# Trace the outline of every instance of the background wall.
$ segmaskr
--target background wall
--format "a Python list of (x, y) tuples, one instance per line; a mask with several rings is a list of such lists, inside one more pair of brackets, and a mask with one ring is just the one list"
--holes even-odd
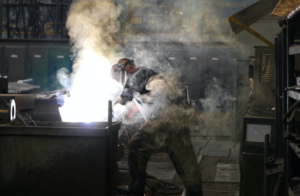
[[(126, 53), (127, 57), (131, 57), (143, 65), (163, 71), (167, 69), (169, 65), (178, 67), (178, 63), (181, 70), (187, 64), (189, 72), (193, 75), (193, 81), (199, 81), (199, 86), (203, 85), (206, 79), (203, 73), (207, 71), (206, 67), (215, 66), (211, 69), (218, 71), (217, 75), (224, 75), (223, 82), (229, 80), (226, 78), (235, 79), (231, 82), (230, 88), (234, 88), (231, 93), (237, 98), (233, 112), (236, 114), (236, 122), (233, 129), (238, 139), (242, 123), (242, 117), (246, 110), (246, 104), (249, 98), (248, 70), (251, 63), (249, 56), (254, 56), (254, 46), (267, 46), (265, 44), (245, 30), (235, 36), (232, 34), (228, 20), (228, 17), (256, 2), (258, 0), (114, 0), (119, 7), (120, 16), (119, 19), (119, 32), (115, 35), (115, 39), (124, 45), (119, 51)], [(262, 20), (250, 26), (253, 29), (272, 42), (274, 42), (274, 32), (278, 32), (280, 29), (276, 21), (270, 21)], [(48, 39), (52, 39), (54, 34), (54, 26), (49, 19), (45, 24), (47, 28), (46, 34)], [(211, 60), (220, 56), (226, 56), (227, 50), (231, 60), (221, 61), (210, 63)], [(3, 17), (3, 33), (2, 37), (6, 38), (6, 11), (4, 8)], [(48, 17), (49, 11), (44, 8), (40, 8), (40, 13), (43, 19), (52, 18)], [(205, 51), (210, 51), (209, 55), (211, 59), (201, 60), (206, 58)], [(17, 8), (7, 15), (13, 16), (17, 10)], [(55, 4), (56, 0), (44, 0), (45, 3), (54, 2)], [(68, 38), (67, 30), (63, 29), (65, 34), (63, 38)], [(234, 73), (234, 77), (227, 73), (229, 69)], [(178, 54), (185, 54), (185, 57), (174, 57)], [(12, 38), (19, 38), (25, 35), (21, 32), (19, 37), (15, 36)], [(66, 9), (61, 17), (67, 17)], [(161, 47), (161, 43), (172, 44)], [(196, 61), (192, 61), (191, 57), (197, 57)], [(55, 9), (51, 13), (55, 18)], [(158, 67), (158, 65), (166, 65), (163, 67)], [(31, 66), (26, 63), (26, 67)], [(211, 71), (209, 76), (213, 76)], [(195, 89), (199, 88), (194, 86)]]
[[(243, 117), (247, 109), (247, 104), (249, 100), (249, 82), (248, 84), (249, 65), (254, 65), (252, 58), (248, 58), (255, 56), (255, 51), (254, 46), (267, 46), (266, 44), (245, 30), (236, 35), (237, 57), (238, 60), (237, 63), (238, 78), (237, 85), (237, 94), (236, 127), (237, 137), (238, 139), (241, 131), (242, 131), (243, 127), (242, 128), (243, 122), (242, 124)], [(250, 26), (252, 29), (260, 34), (272, 43), (274, 44), (274, 37), (277, 35), (273, 32), (279, 32), (280, 28), (277, 21), (266, 21), (262, 20)]]

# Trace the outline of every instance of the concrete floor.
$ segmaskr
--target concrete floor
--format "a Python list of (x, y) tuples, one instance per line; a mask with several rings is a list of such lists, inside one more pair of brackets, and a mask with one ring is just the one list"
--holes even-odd
[[(203, 196), (239, 196), (239, 161), (238, 157), (239, 151), (239, 143), (235, 143), (231, 141), (231, 137), (227, 135), (223, 136), (210, 135), (206, 133), (207, 136), (192, 135), (192, 140), (194, 148), (199, 164), (199, 169), (202, 175), (203, 187)], [(165, 182), (175, 185), (180, 188), (165, 187), (163, 184), (153, 180), (146, 180), (150, 185), (161, 192), (168, 193), (180, 192), (179, 196), (184, 196), (184, 187), (177, 173), (176, 173), (173, 165), (167, 154), (163, 153), (154, 153), (148, 163), (147, 173)], [(123, 185), (127, 185), (130, 180), (127, 170), (120, 170), (122, 174)], [(126, 155), (118, 163), (119, 168), (127, 169), (127, 160)], [(163, 195), (154, 192), (146, 186), (146, 196), (158, 196)]]

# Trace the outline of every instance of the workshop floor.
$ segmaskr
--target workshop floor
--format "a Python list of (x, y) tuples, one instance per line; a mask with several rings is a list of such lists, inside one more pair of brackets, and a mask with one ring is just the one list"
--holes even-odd
[[(199, 165), (199, 169), (202, 175), (203, 187), (203, 196), (239, 196), (239, 184), (240, 178), (238, 157), (240, 144), (231, 141), (230, 133), (228, 134), (223, 132), (223, 135), (214, 134), (211, 130), (211, 135), (207, 132), (202, 136), (198, 134), (194, 135), (191, 131), (193, 145)], [(154, 176), (160, 180), (178, 186), (174, 187), (152, 180), (147, 180), (148, 184), (153, 188), (159, 192), (168, 193), (180, 193), (175, 195), (182, 196), (186, 195), (183, 193), (184, 187), (178, 175), (175, 170), (173, 165), (167, 154), (163, 153), (154, 153), (148, 163), (147, 172), (150, 175)], [(127, 170), (120, 170), (122, 174), (123, 185), (127, 185), (130, 180)], [(127, 160), (126, 155), (118, 163), (119, 168), (127, 169)], [(146, 196), (158, 196), (163, 195), (155, 192), (146, 186)]]

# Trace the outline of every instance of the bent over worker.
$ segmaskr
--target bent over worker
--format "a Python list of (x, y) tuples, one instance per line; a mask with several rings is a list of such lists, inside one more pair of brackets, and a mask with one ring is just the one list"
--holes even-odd
[(133, 60), (125, 58), (119, 60), (118, 64), (120, 68), (124, 69), (127, 75), (127, 79), (122, 92), (119, 98), (115, 100), (114, 104), (120, 103), (124, 105), (128, 101), (135, 100), (142, 105), (148, 105), (143, 112), (149, 113), (146, 123), (133, 135), (128, 144), (128, 162), (129, 172), (132, 178), (128, 188), (117, 187), (117, 192), (137, 196), (143, 196), (145, 189), (146, 167), (151, 156), (154, 151), (164, 146), (177, 172), (186, 187), (186, 196), (202, 196), (202, 185), (201, 176), (196, 159), (195, 154), (190, 137), (190, 131), (188, 125), (188, 118), (182, 105), (178, 100), (176, 90), (173, 86), (172, 82), (168, 82), (168, 77), (162, 74), (159, 74), (150, 69), (136, 66)]

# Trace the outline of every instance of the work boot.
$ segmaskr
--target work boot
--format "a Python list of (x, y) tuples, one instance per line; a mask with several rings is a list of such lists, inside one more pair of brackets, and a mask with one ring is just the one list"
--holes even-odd
[(132, 178), (131, 182), (129, 186), (130, 193), (135, 196), (144, 196), (145, 186), (145, 184), (146, 172), (139, 171), (135, 171), (131, 170), (130, 173), (130, 174)]
[(188, 185), (186, 188), (186, 196), (203, 196), (202, 183), (197, 183), (199, 184), (192, 185)]
[(117, 186), (116, 189), (116, 193), (120, 195), (125, 195), (130, 196), (130, 191), (128, 186)]
[(116, 189), (116, 194), (120, 195), (133, 196), (144, 196), (144, 193), (137, 193), (130, 191), (128, 186), (117, 186)]

